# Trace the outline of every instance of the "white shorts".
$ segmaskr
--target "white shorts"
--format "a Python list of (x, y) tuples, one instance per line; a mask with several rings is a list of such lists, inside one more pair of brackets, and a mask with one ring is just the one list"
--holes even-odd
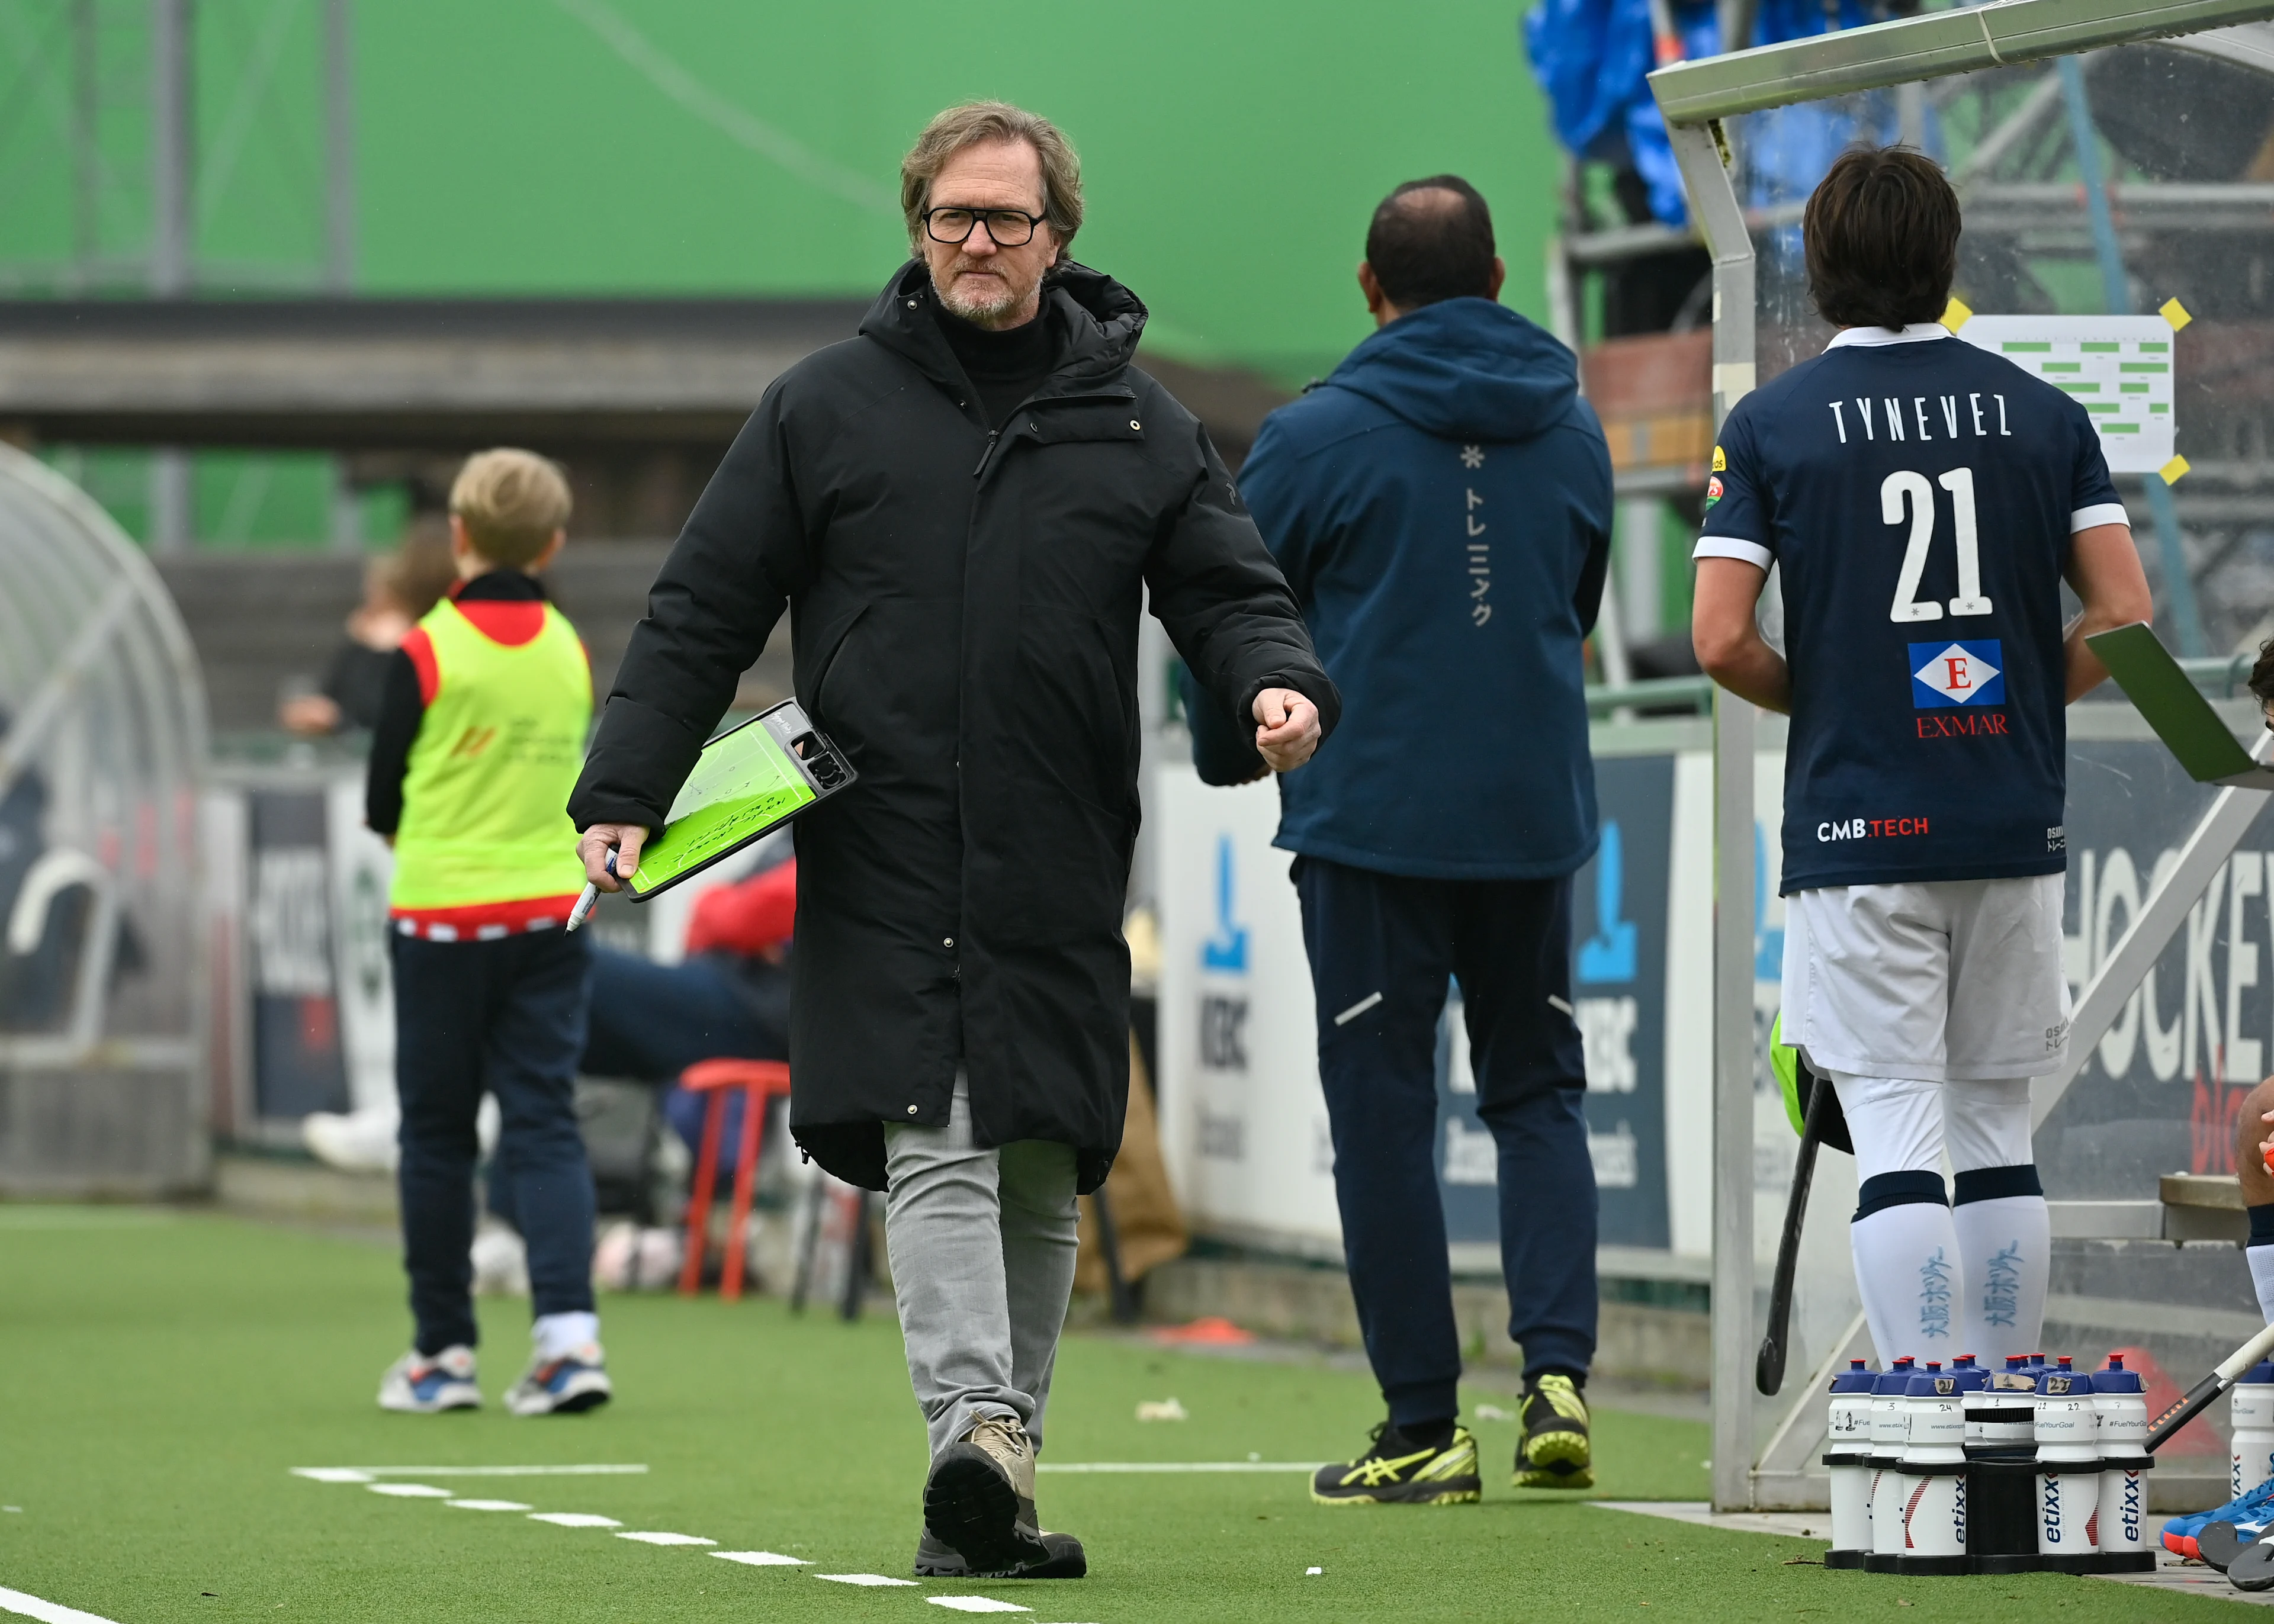
[(1854, 1146), (1859, 1184), (1883, 1174), (1914, 1171), (1940, 1173), (1946, 1154), (1954, 1173), (2032, 1164), (2034, 1157), (2030, 1124), (2030, 1079), (1920, 1080), (1838, 1073), (1832, 1074)]
[(1782, 998), (1783, 1041), (1803, 1050), (1818, 1071), (1926, 1081), (2030, 1078), (2058, 1071), (2066, 1052), (2071, 1006), (2061, 960), (2064, 876), (1817, 888), (1788, 897)]

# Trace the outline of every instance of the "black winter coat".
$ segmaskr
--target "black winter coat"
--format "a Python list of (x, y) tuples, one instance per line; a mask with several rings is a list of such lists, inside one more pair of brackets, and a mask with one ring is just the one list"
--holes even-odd
[(568, 808), (578, 827), (617, 822), (657, 825), (786, 605), (791, 613), (795, 690), (809, 716), (854, 761), (858, 782), (802, 818), (792, 1015), (793, 1133), (831, 1172), (871, 1189), (885, 1185), (884, 1122), (945, 1124), (960, 1064), (981, 1144), (1038, 1139), (1075, 1146), (1084, 1192), (1102, 1183), (1118, 1147), (1126, 1100), (1129, 963), (1119, 929), (1139, 809), (1138, 635), (1141, 584), (1183, 658), (1222, 702), (1244, 712), (1268, 686), (1303, 691), (1330, 729), (1340, 708), (1290, 594), (1199, 423), (1132, 361), (1145, 307), (1111, 278), (1069, 265), (1045, 282), (1043, 312), (1059, 348), (1047, 380), (996, 434), (936, 320), (927, 272), (913, 259), (888, 283), (855, 338), (808, 357), (771, 387), (713, 477), (652, 587)]

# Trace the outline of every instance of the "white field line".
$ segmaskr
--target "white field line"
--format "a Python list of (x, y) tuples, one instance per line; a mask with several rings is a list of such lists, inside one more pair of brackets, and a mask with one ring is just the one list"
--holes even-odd
[[(418, 1466), (304, 1467), (290, 1469), (292, 1474), (317, 1482), (358, 1484), (380, 1494), (399, 1498), (442, 1498), (467, 1509), (527, 1511), (516, 1502), (451, 1499), (450, 1492), (419, 1484), (374, 1482), (376, 1477), (510, 1477), (644, 1474), (645, 1464), (591, 1464), (529, 1466)], [(1316, 1463), (1246, 1462), (1076, 1462), (1043, 1464), (1038, 1470), (1070, 1473), (1306, 1472), (1317, 1470)], [(529, 1520), (568, 1528), (614, 1530), (624, 1540), (664, 1546), (709, 1546), (717, 1543), (705, 1538), (663, 1531), (624, 1530), (618, 1520), (592, 1514), (540, 1512), (529, 1515)], [(113, 1624), (109, 1620), (0, 1590), (0, 1607), (55, 1624)], [(923, 1599), (953, 1611), (981, 1613), (1027, 1613), (1032, 1609), (984, 1597), (931, 1596)], [(916, 1581), (879, 1575), (855, 1573), (811, 1575), (818, 1579), (861, 1587), (915, 1588)], [(713, 1552), (705, 1553), (750, 1566), (810, 1566), (809, 1561), (765, 1552)]]
[(39, 1620), (43, 1624), (113, 1624), (113, 1620), (11, 1590), (0, 1588), (0, 1610)]
[(365, 1483), (380, 1477), (493, 1477), (562, 1476), (634, 1475), (648, 1473), (650, 1467), (642, 1463), (584, 1463), (504, 1466), (433, 1465), (302, 1467), (290, 1469), (291, 1474), (321, 1483)]
[(1290, 1462), (1241, 1461), (1236, 1462), (1036, 1462), (1037, 1472), (1078, 1474), (1314, 1473), (1327, 1462)]
[(812, 1575), (819, 1580), (864, 1587), (915, 1587), (917, 1581), (870, 1574)]

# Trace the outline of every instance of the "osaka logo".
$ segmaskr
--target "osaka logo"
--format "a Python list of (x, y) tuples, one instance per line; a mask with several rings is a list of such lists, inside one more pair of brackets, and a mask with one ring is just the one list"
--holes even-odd
[(1909, 643), (1914, 708), (2000, 704), (2005, 701), (2000, 641), (1992, 639), (1940, 643)]

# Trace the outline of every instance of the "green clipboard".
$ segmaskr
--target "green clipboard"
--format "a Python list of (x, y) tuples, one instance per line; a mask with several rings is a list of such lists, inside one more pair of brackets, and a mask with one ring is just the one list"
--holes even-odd
[(858, 775), (794, 700), (779, 704), (707, 742), (671, 808), (663, 831), (640, 853), (638, 868), (624, 885), (633, 902), (644, 902), (787, 824), (810, 807), (851, 785)]
[(2088, 636), (2086, 641), (2138, 710), (2195, 781), (2274, 792), (2274, 769), (2259, 763), (2236, 739), (2215, 710), (2146, 623), (2134, 623)]

